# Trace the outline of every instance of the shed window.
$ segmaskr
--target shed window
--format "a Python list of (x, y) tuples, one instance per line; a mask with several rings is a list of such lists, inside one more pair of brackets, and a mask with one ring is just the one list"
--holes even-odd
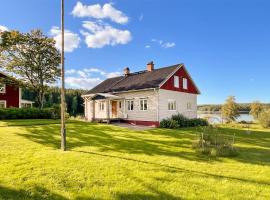
[(188, 83), (186, 78), (183, 78), (183, 89), (188, 89)]
[(175, 88), (179, 88), (179, 77), (178, 76), (174, 76), (174, 86)]
[(0, 83), (0, 93), (6, 93), (6, 85), (2, 83)]
[(6, 101), (4, 100), (0, 100), (0, 108), (6, 108)]
[(134, 100), (127, 100), (127, 107), (128, 111), (130, 111), (134, 110)]
[(174, 100), (168, 100), (168, 110), (172, 110), (175, 111), (176, 109), (176, 101)]
[(148, 103), (147, 99), (140, 99), (140, 110), (147, 110), (148, 108)]

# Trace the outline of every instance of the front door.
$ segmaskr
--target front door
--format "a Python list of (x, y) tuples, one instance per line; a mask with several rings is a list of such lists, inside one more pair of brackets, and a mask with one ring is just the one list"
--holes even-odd
[(112, 117), (115, 118), (117, 117), (117, 101), (112, 101)]

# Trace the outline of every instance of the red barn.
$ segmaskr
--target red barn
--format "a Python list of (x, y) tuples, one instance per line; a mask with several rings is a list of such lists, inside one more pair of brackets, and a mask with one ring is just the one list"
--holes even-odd
[(0, 108), (9, 108), (13, 107), (17, 108), (28, 107), (32, 107), (33, 102), (25, 100), (22, 99), (22, 97), (21, 88), (17, 85), (13, 83), (12, 84), (10, 83), (9, 85), (8, 81), (2, 81), (6, 79), (11, 79), (10, 77), (1, 72), (0, 73)]

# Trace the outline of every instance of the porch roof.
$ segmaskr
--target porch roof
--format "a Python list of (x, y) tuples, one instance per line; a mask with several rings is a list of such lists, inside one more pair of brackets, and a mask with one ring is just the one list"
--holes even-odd
[(114, 95), (107, 93), (97, 93), (93, 94), (83, 95), (83, 97), (84, 97), (88, 98), (87, 97), (93, 100), (98, 99), (121, 99), (124, 97), (120, 97), (116, 95)]

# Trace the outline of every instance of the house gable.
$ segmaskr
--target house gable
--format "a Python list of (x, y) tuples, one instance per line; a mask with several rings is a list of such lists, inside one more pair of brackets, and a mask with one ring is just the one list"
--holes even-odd
[[(187, 93), (196, 94), (200, 94), (200, 92), (199, 90), (193, 81), (191, 77), (188, 72), (184, 66), (185, 65), (181, 65), (175, 72), (168, 77), (166, 81), (165, 81), (160, 85), (160, 89), (170, 90), (173, 91), (177, 91)], [(178, 76), (179, 78), (179, 87), (175, 87), (174, 84), (174, 76)], [(183, 86), (183, 78), (187, 79), (187, 89), (184, 89)]]

